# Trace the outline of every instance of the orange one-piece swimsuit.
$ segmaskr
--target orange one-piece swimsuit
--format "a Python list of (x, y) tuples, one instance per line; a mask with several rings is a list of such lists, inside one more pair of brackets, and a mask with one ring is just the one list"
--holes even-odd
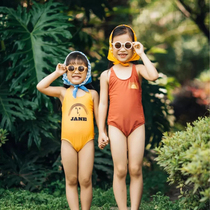
[(142, 91), (135, 65), (133, 65), (132, 70), (131, 76), (127, 79), (121, 79), (117, 77), (112, 67), (109, 80), (109, 97), (110, 103), (108, 117), (108, 124), (117, 127), (127, 137), (138, 127), (144, 124), (145, 120), (144, 115), (142, 103)]

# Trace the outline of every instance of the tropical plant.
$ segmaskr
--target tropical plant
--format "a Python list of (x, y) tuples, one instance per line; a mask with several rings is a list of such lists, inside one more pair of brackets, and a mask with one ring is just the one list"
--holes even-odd
[[(68, 48), (71, 44), (70, 39), (72, 36), (68, 29), (73, 26), (68, 21), (69, 17), (61, 12), (64, 8), (62, 4), (50, 1), (45, 4), (39, 4), (33, 1), (33, 6), (28, 12), (25, 7), (18, 6), (17, 10), (5, 7), (0, 7), (0, 25), (2, 45), (0, 57), (2, 62), (0, 74), (1, 74), (0, 107), (1, 124), (2, 128), (7, 129), (10, 133), (8, 145), (3, 146), (0, 152), (1, 158), (0, 162), (1, 180), (4, 179), (4, 185), (9, 186), (16, 185), (23, 185), (30, 189), (34, 189), (41, 186), (51, 174), (55, 172), (53, 165), (59, 157), (60, 140), (60, 120), (59, 107), (53, 98), (49, 99), (36, 91), (36, 84), (45, 76), (54, 70), (55, 65), (59, 62), (63, 62), (63, 59), (69, 51)], [(48, 155), (53, 152), (50, 161)], [(12, 180), (7, 180), (8, 176)], [(56, 172), (60, 172), (57, 168)]]
[(156, 148), (158, 156), (156, 159), (158, 163), (169, 175), (168, 180), (171, 184), (175, 183), (180, 190), (182, 195), (186, 197), (185, 203), (186, 203), (187, 209), (206, 209), (209, 207), (210, 195), (210, 189), (209, 185), (210, 175), (210, 164), (209, 160), (210, 148), (210, 135), (209, 131), (210, 123), (210, 117), (203, 118), (199, 118), (197, 121), (193, 122), (193, 126), (189, 124), (187, 126), (186, 131), (171, 133), (165, 133), (162, 142), (163, 146)]
[(162, 138), (163, 133), (170, 130), (170, 124), (168, 119), (167, 118), (168, 115), (170, 115), (168, 111), (169, 111), (167, 104), (163, 102), (163, 97), (157, 97), (157, 95), (159, 95), (166, 96), (167, 94), (164, 86), (160, 86), (154, 83), (152, 84), (145, 80), (143, 80), (142, 85), (142, 98), (145, 116), (146, 121), (145, 125), (146, 129), (146, 145), (149, 145), (149, 148), (153, 148), (159, 144)]
[(5, 143), (8, 139), (6, 137), (8, 134), (7, 130), (0, 129), (0, 146), (1, 148), (2, 144), (6, 144)]
[[(1, 84), (0, 98), (2, 102), (0, 108), (0, 114), (2, 117), (1, 125), (11, 131), (9, 144), (2, 148), (0, 152), (1, 158), (0, 163), (1, 179), (4, 186), (24, 186), (29, 190), (38, 189), (45, 183), (48, 184), (50, 179), (52, 181), (61, 174), (60, 149), (60, 118), (61, 118), (59, 105), (54, 98), (49, 98), (36, 91), (36, 84), (45, 76), (54, 70), (55, 65), (59, 62), (63, 62), (63, 59), (69, 51), (68, 49), (70, 45), (74, 46), (78, 49), (83, 48), (86, 44), (90, 47), (88, 42), (92, 43), (90, 36), (84, 32), (80, 32), (81, 28), (78, 30), (69, 20), (69, 16), (62, 12), (65, 8), (62, 4), (49, 1), (44, 4), (39, 4), (35, 2), (27, 9), (19, 5), (17, 10), (4, 7), (0, 8), (1, 16), (2, 45), (3, 47), (0, 55), (2, 59)], [(106, 149), (101, 153), (95, 143), (96, 153), (94, 172), (94, 182), (95, 184), (100, 170), (109, 175), (113, 172), (111, 168), (112, 164), (110, 152)], [(70, 30), (80, 40), (79, 44), (71, 43), (76, 39), (72, 37)], [(85, 37), (90, 37), (84, 43)], [(61, 84), (58, 81), (54, 84)], [(34, 145), (38, 146), (35, 149)]]
[(6, 75), (7, 75), (5, 70), (4, 69), (5, 65), (3, 65), (1, 69), (0, 76), (0, 102), (1, 100), (0, 107), (0, 112), (1, 120), (0, 125), (1, 127), (13, 132), (16, 130), (15, 127), (15, 122), (18, 117), (21, 121), (30, 120), (35, 120), (34, 111), (37, 106), (37, 103), (27, 100), (22, 100), (24, 99), (16, 94), (15, 95), (15, 91), (11, 91), (9, 90), (11, 81), (5, 81)]
[[(1, 16), (1, 22), (0, 29), (2, 33), (1, 38), (4, 42), (5, 47), (2, 52), (3, 63), (2, 72), (4, 72), (2, 79), (6, 80), (8, 85), (5, 89), (16, 96), (19, 100), (24, 99), (24, 105), (30, 104), (30, 100), (37, 105), (31, 108), (32, 111), (36, 110), (37, 106), (41, 104), (42, 99), (42, 95), (37, 93), (36, 88), (36, 84), (45, 76), (50, 72), (54, 70), (54, 66), (63, 59), (68, 51), (68, 47), (70, 44), (67, 40), (71, 38), (71, 35), (68, 29), (72, 26), (67, 22), (69, 17), (60, 12), (63, 8), (61, 4), (57, 3), (52, 3), (51, 1), (45, 4), (38, 4), (34, 2), (34, 5), (28, 13), (25, 8), (19, 6), (17, 10), (6, 8), (0, 8)], [(11, 114), (16, 114), (16, 118), (21, 118), (23, 122), (31, 112), (25, 114), (25, 116), (18, 115), (17, 111), (10, 114), (9, 111), (15, 108), (17, 109), (18, 105), (22, 110), (27, 111), (26, 108), (22, 108), (21, 101), (17, 101), (15, 105), (6, 109), (8, 112), (4, 113), (0, 113), (2, 116), (7, 117), (3, 122), (10, 124)], [(45, 99), (47, 109), (48, 108), (52, 108), (50, 101)], [(10, 95), (7, 93), (2, 93), (0, 98)], [(11, 101), (4, 100), (10, 104)], [(3, 70), (6, 66), (7, 71)], [(7, 128), (12, 129), (8, 126), (4, 126)], [(0, 110), (5, 110), (4, 107)], [(34, 116), (30, 119), (34, 119)]]
[[(60, 156), (60, 124), (61, 120), (60, 105), (54, 98), (50, 98), (40, 93), (36, 90), (36, 84), (45, 76), (54, 71), (55, 66), (58, 62), (62, 62), (69, 51), (69, 47), (79, 50), (90, 52), (90, 47), (94, 42), (91, 34), (87, 33), (88, 24), (84, 24), (86, 21), (83, 14), (81, 19), (76, 17), (75, 11), (80, 11), (88, 15), (94, 5), (87, 5), (83, 0), (80, 9), (78, 6), (79, 2), (70, 4), (65, 0), (65, 4), (71, 5), (78, 10), (67, 11), (68, 7), (54, 1), (31, 1), (29, 0), (16, 9), (5, 7), (0, 7), (0, 14), (1, 47), (0, 56), (1, 60), (0, 73), (0, 107), (1, 127), (8, 130), (9, 134), (9, 143), (2, 146), (1, 153), (2, 160), (8, 159), (9, 161), (1, 161), (0, 165), (1, 179), (5, 186), (20, 185), (21, 182), (30, 189), (38, 189), (45, 183), (49, 183), (49, 179), (55, 181), (54, 177), (61, 178), (60, 167), (61, 167)], [(146, 141), (153, 146), (158, 144), (162, 136), (162, 132), (168, 130), (170, 126), (167, 117), (167, 106), (165, 106), (161, 99), (156, 97), (156, 93), (163, 93), (160, 86), (143, 81), (143, 102), (145, 109), (145, 114), (147, 121)], [(112, 162), (109, 146), (102, 151), (97, 148), (97, 141), (95, 141), (95, 151), (94, 183), (97, 184), (99, 179), (105, 180), (112, 179)], [(99, 90), (99, 82), (98, 77), (100, 72), (108, 67), (106, 58), (108, 45), (100, 42), (107, 49), (102, 48), (97, 55), (101, 58), (98, 63), (98, 59), (90, 57), (91, 62), (94, 62), (93, 69), (93, 83), (97, 90)], [(13, 178), (11, 184), (6, 177), (7, 173)], [(59, 79), (52, 84), (61, 85), (61, 80)], [(37, 170), (37, 180), (32, 180), (35, 175), (35, 170)], [(25, 179), (22, 174), (27, 174), (30, 176)], [(95, 45), (92, 49), (98, 49)], [(85, 4), (87, 8), (82, 8)], [(105, 9), (104, 4), (101, 8)], [(30, 163), (28, 166), (26, 160)], [(86, 30), (82, 30), (85, 26)], [(38, 170), (45, 168), (46, 170)]]
[[(102, 20), (103, 19), (105, 18), (106, 14), (105, 15), (107, 7), (110, 11), (111, 9), (109, 2), (106, 0), (89, 0), (88, 2), (85, 0), (74, 1), (70, 0), (54, 0), (54, 2), (64, 3), (62, 4), (65, 5), (66, 10), (68, 10), (73, 14), (79, 14), (84, 13), (87, 19), (90, 20), (90, 16), (93, 14), (95, 15)], [(20, 4), (25, 4), (25, 8), (26, 6), (29, 10), (32, 4), (33, 6), (33, 2), (41, 3), (42, 4), (49, 1), (49, 0), (15, 0), (8, 1), (2, 0), (1, 5), (7, 7), (9, 7), (15, 9)]]
[(106, 17), (106, 11), (107, 7), (110, 11), (111, 9), (109, 2), (106, 0), (89, 0), (88, 2), (85, 0), (74, 1), (72, 0), (62, 0), (64, 4), (68, 6), (74, 14), (78, 14), (79, 13), (84, 12), (86, 17), (87, 17), (88, 23), (90, 20), (90, 15), (93, 14), (102, 20)]

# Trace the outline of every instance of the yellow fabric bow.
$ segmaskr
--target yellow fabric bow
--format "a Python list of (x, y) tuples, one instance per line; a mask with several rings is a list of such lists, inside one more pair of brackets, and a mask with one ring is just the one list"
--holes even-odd
[(134, 35), (134, 42), (138, 41), (137, 40), (136, 34), (135, 33), (133, 29), (128, 25), (122, 24), (123, 25), (118, 25), (118, 26), (114, 28), (110, 35), (109, 40), (109, 48), (108, 57), (107, 55), (108, 60), (112, 61), (114, 65), (119, 64), (123, 65), (124, 66), (129, 66), (129, 62), (132, 61), (139, 60), (140, 58), (140, 57), (135, 51), (134, 49), (133, 55), (130, 59), (125, 62), (122, 62), (118, 60), (118, 59), (114, 57), (113, 52), (112, 41), (112, 37), (114, 30), (118, 27), (123, 26), (127, 27), (131, 29)]

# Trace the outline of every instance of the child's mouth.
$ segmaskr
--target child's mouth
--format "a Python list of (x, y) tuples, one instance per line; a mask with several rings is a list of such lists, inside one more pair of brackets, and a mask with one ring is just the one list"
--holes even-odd
[(124, 58), (128, 55), (126, 54), (119, 54), (119, 56), (122, 58)]
[(80, 76), (72, 76), (72, 78), (76, 79), (80, 79)]

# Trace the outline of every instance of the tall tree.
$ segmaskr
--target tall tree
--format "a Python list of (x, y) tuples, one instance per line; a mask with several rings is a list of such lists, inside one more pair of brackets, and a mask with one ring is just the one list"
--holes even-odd
[(176, 4), (178, 8), (187, 18), (191, 18), (195, 23), (208, 39), (210, 39), (209, 28), (209, 19), (208, 21), (206, 20), (209, 15), (209, 1), (203, 0), (196, 0), (192, 1), (188, 0), (177, 0), (176, 3)]

